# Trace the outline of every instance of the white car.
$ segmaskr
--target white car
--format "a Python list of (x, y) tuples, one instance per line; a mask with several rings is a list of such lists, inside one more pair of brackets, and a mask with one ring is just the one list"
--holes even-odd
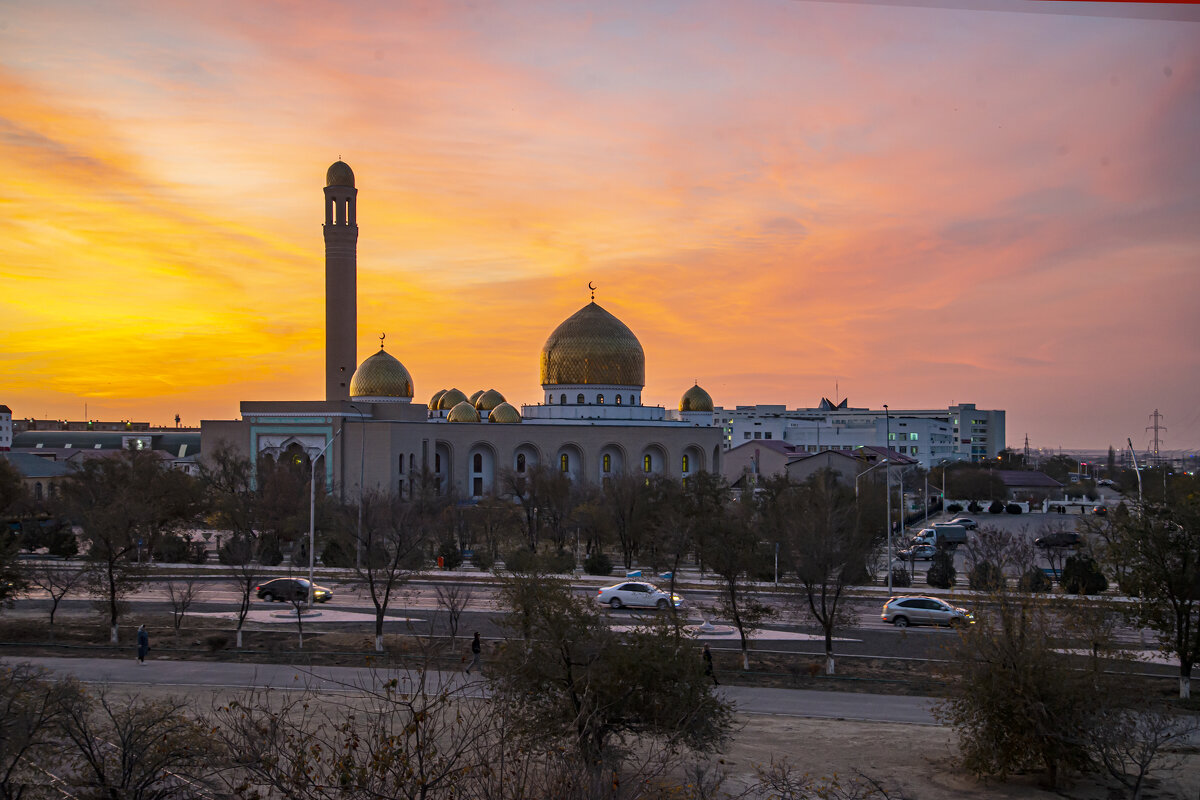
[(596, 602), (617, 609), (624, 607), (635, 607), (654, 608), (665, 610), (672, 604), (677, 608), (682, 606), (684, 600), (681, 596), (663, 591), (651, 584), (642, 582), (627, 582), (598, 589)]

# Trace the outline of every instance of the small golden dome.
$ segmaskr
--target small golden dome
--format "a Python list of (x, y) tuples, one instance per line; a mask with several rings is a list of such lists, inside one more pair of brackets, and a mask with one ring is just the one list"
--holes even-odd
[(473, 406), (465, 399), (452, 407), (446, 418), (448, 422), (480, 422), (480, 416)]
[(522, 418), (518, 410), (512, 405), (506, 402), (502, 402), (489, 412), (488, 418), (488, 422), (508, 424), (521, 422)]
[(442, 396), (446, 393), (447, 389), (442, 389), (435, 393), (428, 402), (428, 408), (431, 410), (438, 410), (438, 404)]
[(684, 412), (711, 412), (715, 410), (711, 396), (697, 384), (690, 388), (683, 394), (679, 403), (679, 411)]
[(355, 371), (351, 380), (350, 397), (380, 397), (413, 398), (413, 382), (409, 372), (400, 361), (389, 354), (381, 347), (379, 351), (364, 360)]
[(474, 400), (474, 405), (477, 410), (484, 411), (491, 411), (501, 404), (505, 402), (504, 395), (493, 389), (489, 389)]
[(571, 384), (601, 384), (623, 386), (645, 386), (645, 364), (644, 351), (637, 338), (627, 326), (596, 303), (591, 302), (559, 325), (548, 338), (541, 353), (540, 373), (542, 385)]
[(468, 397), (468, 401), (474, 406), (479, 397), (484, 394), (484, 390), (481, 389), (476, 391)]
[(468, 401), (466, 395), (456, 388), (452, 388), (444, 393), (439, 399), (437, 408), (440, 410), (450, 410), (460, 403)]
[(336, 186), (353, 188), (355, 184), (354, 174), (351, 168), (343, 161), (340, 160), (335, 162), (328, 168), (326, 178), (326, 186), (331, 187)]

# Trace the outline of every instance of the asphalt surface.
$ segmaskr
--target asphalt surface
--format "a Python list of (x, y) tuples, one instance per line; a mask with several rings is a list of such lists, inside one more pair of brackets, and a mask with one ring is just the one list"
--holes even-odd
[[(123, 659), (34, 657), (4, 660), (10, 663), (19, 661), (39, 666), (59, 675), (69, 675), (88, 683), (173, 687), (184, 691), (198, 689), (233, 689), (314, 690), (322, 692), (355, 692), (379, 688), (384, 681), (398, 680), (401, 688), (419, 686), (420, 676), (413, 670), (374, 670), (363, 668), (196, 662), (154, 659), (154, 652), (144, 666), (131, 657)], [(930, 725), (937, 724), (932, 713), (934, 698), (748, 687), (720, 686), (717, 691), (734, 704), (738, 713)], [(486, 697), (486, 684), (482, 679), (449, 672), (428, 672), (425, 677), (425, 689), (432, 692), (444, 687), (461, 689), (469, 696)]]

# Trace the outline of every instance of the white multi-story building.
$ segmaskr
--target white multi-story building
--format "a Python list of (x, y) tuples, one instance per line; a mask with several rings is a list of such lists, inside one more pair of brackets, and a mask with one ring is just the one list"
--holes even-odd
[(824, 398), (818, 407), (788, 410), (784, 405), (738, 406), (734, 409), (714, 408), (714, 423), (722, 428), (722, 447), (727, 450), (753, 440), (780, 440), (809, 452), (852, 449), (863, 446), (884, 447), (911, 457), (927, 469), (947, 461), (979, 461), (996, 457), (1005, 446), (1005, 412), (1001, 410), (979, 410), (972, 404), (956, 404), (944, 409), (885, 409), (850, 408), (844, 399), (839, 405)]
[(7, 451), (11, 449), (13, 437), (13, 426), (11, 409), (6, 405), (0, 405), (0, 451)]

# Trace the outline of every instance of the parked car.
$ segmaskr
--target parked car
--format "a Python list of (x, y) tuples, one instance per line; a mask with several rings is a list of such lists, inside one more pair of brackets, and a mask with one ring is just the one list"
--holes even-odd
[(970, 532), (978, 528), (978, 523), (973, 519), (965, 517), (958, 517), (952, 520), (947, 524), (954, 525), (960, 525)]
[(1035, 539), (1035, 545), (1044, 548), (1079, 547), (1081, 543), (1081, 536), (1078, 532), (1057, 531)]
[(915, 561), (919, 560), (930, 561), (934, 558), (937, 552), (937, 548), (931, 545), (925, 544), (918, 544), (905, 550), (902, 550), (897, 553), (898, 558), (907, 561)]
[(1097, 482), (1097, 486), (1114, 486), (1115, 484), (1113, 480), (1109, 479), (1102, 479)]
[(667, 610), (672, 603), (677, 609), (683, 605), (683, 598), (677, 594), (672, 595), (651, 584), (642, 582), (625, 582), (611, 586), (600, 588), (596, 597), (596, 602), (617, 609), (624, 607), (641, 607)]
[(881, 617), (884, 622), (900, 628), (921, 624), (955, 626), (965, 624), (974, 624), (975, 620), (972, 613), (963, 608), (956, 607), (939, 598), (924, 596), (899, 596), (890, 598), (883, 606)]
[[(309, 592), (309, 583), (308, 579), (276, 578), (255, 587), (258, 598), (268, 602), (281, 601), (287, 602), (307, 600)], [(330, 589), (314, 584), (313, 591), (313, 598), (315, 602), (328, 602), (334, 595)]]
[(1092, 510), (1092, 514), (1099, 516), (1107, 516), (1107, 506), (1095, 506)]

